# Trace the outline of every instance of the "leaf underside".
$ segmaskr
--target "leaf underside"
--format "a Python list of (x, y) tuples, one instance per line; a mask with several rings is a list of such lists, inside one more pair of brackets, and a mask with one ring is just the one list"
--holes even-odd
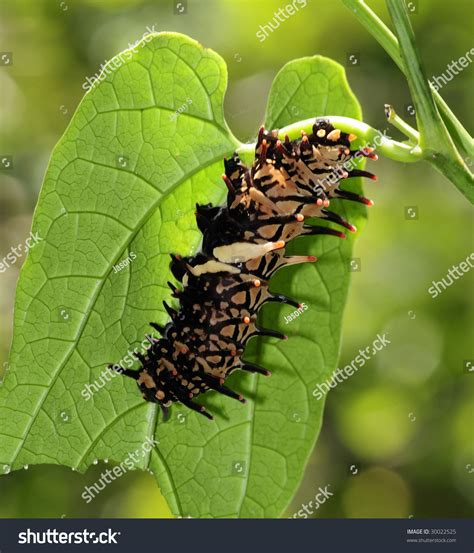
[[(140, 447), (148, 436), (160, 442), (150, 453), (141, 456), (135, 468), (152, 470), (172, 511), (178, 516), (207, 517), (280, 517), (296, 490), (322, 424), (323, 401), (315, 400), (311, 391), (335, 369), (338, 356), (342, 315), (349, 283), (348, 263), (354, 239), (340, 240), (333, 237), (301, 238), (288, 250), (314, 254), (320, 259), (316, 264), (283, 270), (274, 277), (271, 288), (308, 304), (307, 311), (287, 325), (282, 320), (294, 309), (272, 305), (263, 309), (261, 326), (284, 329), (290, 339), (284, 343), (269, 339), (254, 339), (245, 357), (272, 370), (273, 377), (233, 374), (229, 384), (251, 399), (246, 406), (209, 392), (201, 400), (216, 416), (212, 422), (179, 406), (173, 406), (170, 421), (164, 424), (156, 406), (143, 401), (132, 380), (111, 376), (89, 401), (83, 397), (84, 385), (96, 382), (108, 363), (120, 361), (128, 351), (140, 346), (150, 320), (163, 324), (168, 318), (161, 301), (169, 300), (169, 253), (189, 254), (198, 250), (200, 239), (194, 220), (194, 203), (222, 203), (226, 191), (220, 180), (223, 159), (240, 146), (225, 124), (222, 104), (227, 82), (226, 64), (219, 56), (183, 35), (162, 33), (148, 37), (126, 56), (122, 54), (109, 62), (104, 77), (83, 99), (65, 133), (53, 152), (33, 219), (33, 229), (43, 240), (31, 249), (20, 276), (15, 303), (14, 334), (8, 374), (0, 390), (0, 473), (39, 463), (62, 464), (84, 472), (97, 458), (120, 462)], [(266, 128), (279, 128), (297, 120), (324, 115), (341, 115), (361, 119), (360, 107), (347, 85), (343, 69), (333, 61), (318, 56), (290, 62), (276, 77), (270, 93), (265, 120)], [(334, 208), (360, 227), (366, 215), (363, 207), (332, 202)], [(118, 272), (114, 267), (129, 256), (135, 258)], [(360, 193), (359, 179), (352, 179), (350, 189)]]

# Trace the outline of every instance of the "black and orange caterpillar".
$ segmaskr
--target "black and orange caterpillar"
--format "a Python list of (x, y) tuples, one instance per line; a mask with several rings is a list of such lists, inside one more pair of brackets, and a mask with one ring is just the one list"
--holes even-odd
[(265, 302), (280, 302), (300, 307), (293, 299), (269, 292), (269, 279), (278, 269), (293, 264), (317, 261), (313, 256), (285, 256), (285, 245), (296, 236), (324, 234), (346, 237), (341, 231), (305, 224), (306, 219), (315, 217), (328, 220), (355, 232), (356, 228), (339, 215), (328, 210), (331, 198), (340, 198), (372, 205), (371, 200), (339, 188), (342, 179), (363, 175), (375, 179), (374, 174), (358, 169), (346, 169), (354, 157), (377, 158), (372, 148), (350, 150), (350, 144), (356, 137), (333, 127), (327, 120), (317, 120), (310, 135), (302, 132), (302, 138), (292, 141), (278, 139), (278, 132), (260, 129), (255, 151), (255, 160), (250, 168), (243, 164), (237, 154), (226, 160), (223, 179), (228, 189), (227, 202), (224, 206), (197, 205), (196, 216), (198, 226), (203, 235), (202, 250), (192, 258), (172, 255), (171, 272), (182, 285), (180, 289), (168, 283), (180, 305), (178, 312), (163, 302), (171, 320), (165, 327), (150, 323), (163, 337), (152, 341), (145, 355), (136, 354), (142, 365), (138, 371), (109, 366), (136, 380), (145, 400), (160, 404), (166, 417), (168, 408), (174, 402), (179, 402), (211, 419), (212, 415), (193, 400), (201, 393), (213, 389), (245, 404), (245, 399), (224, 385), (226, 377), (236, 369), (267, 375), (271, 374), (265, 369), (242, 360), (246, 343), (252, 336), (270, 336), (286, 339), (284, 335), (272, 330), (259, 328), (256, 323), (258, 311)]

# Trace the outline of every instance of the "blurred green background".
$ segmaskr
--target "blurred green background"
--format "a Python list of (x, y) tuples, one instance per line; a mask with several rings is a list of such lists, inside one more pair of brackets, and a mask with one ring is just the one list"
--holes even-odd
[[(314, 515), (320, 517), (472, 517), (474, 492), (474, 376), (464, 369), (465, 362), (474, 359), (473, 270), (433, 300), (427, 291), (433, 280), (441, 280), (453, 264), (457, 264), (474, 251), (472, 209), (455, 187), (425, 163), (406, 165), (382, 159), (370, 168), (379, 174), (379, 182), (366, 184), (366, 194), (376, 201), (368, 223), (355, 249), (361, 271), (355, 271), (345, 319), (340, 368), (348, 363), (380, 333), (387, 332), (392, 343), (367, 363), (357, 374), (329, 393), (322, 433), (298, 492), (286, 514), (290, 516), (327, 484), (334, 494)], [(13, 64), (0, 67), (0, 155), (13, 155), (13, 169), (0, 171), (0, 259), (28, 236), (33, 211), (50, 153), (66, 127), (83, 94), (83, 81), (98, 72), (100, 64), (139, 39), (147, 28), (185, 33), (217, 51), (229, 65), (229, 84), (225, 109), (230, 128), (243, 141), (251, 140), (262, 121), (268, 92), (274, 75), (290, 59), (317, 54), (329, 56), (347, 67), (349, 56), (356, 53), (360, 63), (346, 68), (349, 82), (361, 103), (366, 123), (387, 130), (382, 104), (390, 101), (413, 126), (408, 89), (400, 71), (338, 0), (311, 0), (262, 43), (255, 37), (260, 25), (272, 20), (274, 12), (290, 0), (188, 0), (181, 15), (173, 0), (1, 0), (0, 51), (13, 53)], [(155, 517), (170, 516), (151, 475), (132, 472), (110, 485), (88, 506), (81, 498), (82, 488), (95, 482), (106, 465), (100, 464), (81, 476), (64, 467), (38, 466), (0, 477), (0, 517)], [(412, 0), (416, 10), (411, 16), (428, 75), (438, 75), (473, 46), (472, 1)], [(0, 275), (0, 376), (4, 370), (12, 335), (12, 309), (20, 262)], [(468, 67), (441, 90), (442, 95), (472, 134), (473, 67)], [(367, 2), (388, 22), (383, 1)], [(407, 218), (407, 207), (416, 207), (417, 218)]]

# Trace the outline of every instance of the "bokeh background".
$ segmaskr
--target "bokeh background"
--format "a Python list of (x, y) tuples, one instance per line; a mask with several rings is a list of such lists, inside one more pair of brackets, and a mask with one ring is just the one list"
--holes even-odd
[[(314, 515), (321, 517), (468, 517), (473, 515), (474, 481), (474, 374), (465, 370), (466, 361), (474, 360), (473, 288), (474, 271), (465, 275), (434, 300), (427, 289), (473, 251), (473, 209), (455, 187), (425, 163), (402, 164), (381, 158), (376, 167), (379, 182), (366, 184), (366, 193), (377, 203), (355, 249), (360, 271), (355, 271), (346, 314), (340, 367), (346, 365), (380, 333), (387, 332), (391, 342), (354, 376), (329, 393), (323, 429), (300, 488), (286, 514), (290, 516), (327, 484), (334, 494)], [(12, 64), (0, 67), (0, 155), (13, 155), (13, 169), (0, 169), (0, 260), (29, 234), (32, 215), (50, 153), (66, 127), (83, 94), (82, 82), (99, 71), (99, 65), (140, 38), (147, 28), (186, 33), (221, 54), (229, 66), (229, 83), (225, 112), (232, 131), (243, 141), (251, 139), (262, 122), (268, 90), (276, 73), (290, 59), (318, 54), (330, 57), (347, 67), (348, 81), (361, 102), (366, 123), (387, 130), (382, 104), (389, 102), (414, 126), (406, 81), (391, 60), (339, 0), (308, 0), (308, 5), (284, 23), (261, 44), (255, 34), (287, 0), (181, 0), (184, 11), (172, 0), (1, 0), (0, 52), (12, 52)], [(0, 517), (154, 517), (171, 516), (150, 474), (130, 473), (116, 481), (88, 506), (81, 498), (83, 487), (96, 481), (105, 465), (97, 465), (81, 476), (64, 467), (40, 466), (0, 477)], [(472, 0), (411, 0), (415, 8), (411, 16), (428, 75), (438, 75), (473, 46)], [(0, 275), (0, 377), (4, 369), (12, 336), (12, 311), (20, 261)], [(468, 67), (440, 91), (469, 131), (473, 132), (472, 101), (474, 67)], [(388, 22), (384, 1), (367, 2)], [(351, 53), (359, 58), (356, 66), (349, 63)]]

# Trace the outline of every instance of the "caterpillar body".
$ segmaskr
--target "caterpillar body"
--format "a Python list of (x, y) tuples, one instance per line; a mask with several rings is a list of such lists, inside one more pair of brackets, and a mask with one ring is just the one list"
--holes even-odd
[(224, 161), (225, 173), (222, 177), (228, 189), (227, 202), (224, 206), (196, 205), (197, 225), (203, 235), (201, 252), (188, 258), (172, 254), (171, 273), (181, 284), (180, 288), (169, 282), (174, 297), (179, 299), (178, 311), (163, 303), (172, 320), (165, 327), (150, 323), (163, 337), (151, 340), (146, 355), (136, 354), (142, 366), (136, 371), (113, 365), (109, 367), (136, 380), (145, 400), (160, 404), (166, 418), (171, 403), (179, 402), (212, 420), (213, 416), (194, 400), (200, 394), (212, 389), (244, 403), (243, 397), (225, 386), (225, 379), (237, 369), (270, 376), (268, 370), (242, 360), (246, 343), (254, 336), (270, 336), (286, 339), (284, 335), (272, 330), (260, 328), (256, 321), (259, 309), (265, 302), (281, 302), (299, 308), (301, 304), (290, 298), (269, 291), (269, 280), (276, 271), (288, 265), (316, 261), (313, 256), (285, 256), (285, 245), (295, 237), (322, 234), (346, 237), (343, 233), (331, 228), (306, 224), (307, 218), (321, 218), (355, 232), (356, 228), (339, 215), (328, 209), (331, 199), (338, 198), (373, 205), (372, 201), (341, 188), (341, 180), (361, 175), (375, 179), (373, 174), (356, 168), (346, 169), (352, 159), (358, 157), (377, 158), (372, 148), (351, 150), (350, 145), (357, 137), (335, 128), (326, 120), (316, 120), (311, 134), (302, 133), (302, 137), (296, 140), (279, 140), (277, 131), (260, 130), (255, 149), (255, 158), (251, 168), (244, 165), (237, 154)]

